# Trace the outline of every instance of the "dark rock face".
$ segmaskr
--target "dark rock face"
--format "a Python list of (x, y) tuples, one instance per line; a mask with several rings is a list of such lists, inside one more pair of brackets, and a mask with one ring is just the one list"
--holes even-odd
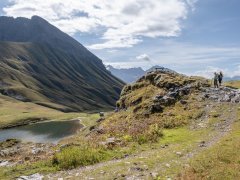
[[(158, 113), (163, 111), (163, 107), (166, 106), (170, 106), (174, 104), (178, 101), (184, 96), (189, 94), (191, 90), (191, 86), (184, 86), (186, 87), (179, 88), (173, 91), (168, 92), (165, 96), (158, 95), (155, 97), (154, 98), (153, 103), (151, 107), (151, 113)], [(186, 104), (185, 101), (182, 100), (182, 104)]]
[(34, 16), (30, 19), (24, 18), (0, 17), (0, 86), (1, 91), (8, 95), (14, 96), (14, 98), (22, 100), (23, 98), (33, 102), (37, 102), (43, 104), (55, 103), (73, 111), (112, 109), (118, 98), (124, 83), (107, 71), (101, 60), (89, 51), (82, 45), (71, 37), (50, 24), (39, 16)]

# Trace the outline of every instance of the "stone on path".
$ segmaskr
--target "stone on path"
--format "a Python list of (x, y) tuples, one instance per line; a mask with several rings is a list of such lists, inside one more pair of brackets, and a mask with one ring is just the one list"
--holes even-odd
[(18, 178), (16, 179), (19, 180), (42, 180), (44, 176), (39, 174), (40, 173), (38, 173), (28, 176), (21, 176)]

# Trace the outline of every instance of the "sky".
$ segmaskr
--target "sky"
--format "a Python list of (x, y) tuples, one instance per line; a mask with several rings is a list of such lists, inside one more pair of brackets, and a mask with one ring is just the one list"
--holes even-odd
[(50, 0), (46, 1), (40, 0), (0, 0), (0, 15), (18, 17), (18, 16), (30, 18), (34, 15), (41, 16), (54, 25), (77, 40), (100, 58), (107, 65), (112, 65), (118, 68), (140, 67), (147, 69), (154, 65), (159, 65), (170, 68), (182, 73), (192, 75), (201, 75), (207, 77), (211, 77), (213, 72), (222, 70), (226, 76), (240, 76), (240, 13), (239, 9), (240, 5), (240, 0), (120, 0)]

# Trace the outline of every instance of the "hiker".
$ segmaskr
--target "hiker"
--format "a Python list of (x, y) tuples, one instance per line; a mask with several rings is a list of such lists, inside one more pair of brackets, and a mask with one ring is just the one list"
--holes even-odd
[(219, 76), (215, 71), (214, 73), (214, 79), (213, 80), (214, 84), (214, 88), (218, 88), (219, 87), (218, 84)]
[(222, 85), (223, 75), (222, 71), (221, 70), (218, 76), (218, 80), (219, 84), (220, 87)]

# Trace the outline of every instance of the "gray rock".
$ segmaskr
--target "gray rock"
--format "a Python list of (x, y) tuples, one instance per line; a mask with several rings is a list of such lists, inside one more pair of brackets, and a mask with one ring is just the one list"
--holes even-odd
[(150, 173), (150, 174), (154, 179), (158, 177), (160, 175), (158, 173), (154, 172)]
[(238, 90), (226, 87), (222, 87), (220, 88), (206, 88), (201, 90), (202, 92), (202, 99), (209, 99), (218, 102), (224, 102), (239, 103), (240, 101), (240, 91)]
[(182, 156), (182, 153), (180, 152), (176, 152), (176, 155), (181, 156)]
[(44, 152), (44, 148), (33, 148), (32, 150), (32, 154), (36, 155), (37, 154)]
[(19, 180), (41, 180), (45, 177), (44, 176), (39, 174), (40, 173), (38, 173), (28, 176), (21, 176), (18, 178), (16, 179)]
[(199, 145), (199, 147), (206, 147), (206, 142), (205, 141), (201, 141)]
[(240, 95), (239, 94), (237, 95), (231, 99), (231, 102), (234, 103), (239, 103), (240, 101)]
[(1, 161), (0, 163), (0, 167), (4, 167), (9, 165), (10, 164), (9, 161)]
[(187, 104), (188, 102), (184, 100), (180, 100), (179, 102), (183, 105)]
[(164, 165), (168, 168), (172, 167), (171, 166), (171, 165), (167, 163), (167, 164)]
[(149, 110), (150, 114), (159, 113), (163, 111), (163, 107), (158, 103), (156, 103), (152, 105)]
[(114, 146), (121, 142), (121, 140), (114, 137), (110, 137), (112, 138), (107, 138), (106, 141), (100, 143), (103, 145), (108, 146)]

